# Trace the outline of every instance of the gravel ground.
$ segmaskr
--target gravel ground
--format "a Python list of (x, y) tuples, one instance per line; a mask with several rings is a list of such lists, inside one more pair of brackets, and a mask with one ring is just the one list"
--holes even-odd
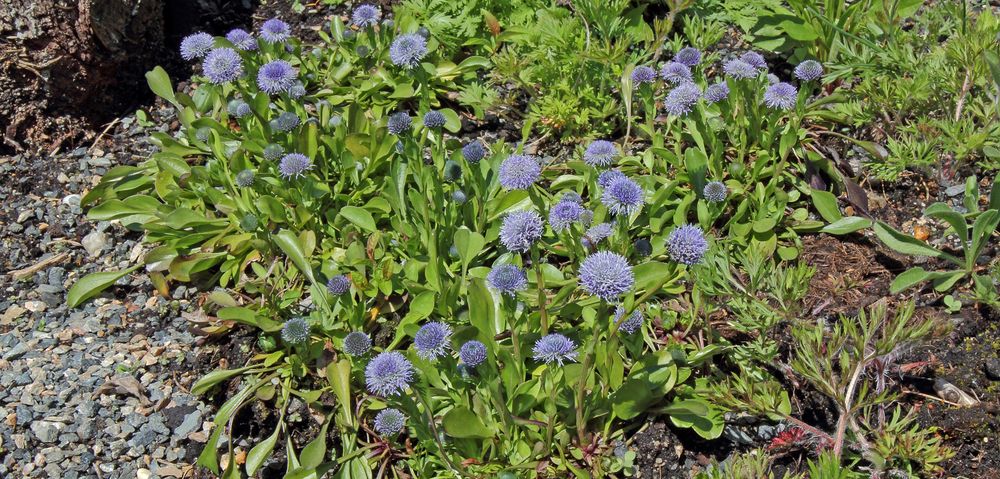
[[(41, 156), (0, 157), (0, 326), (0, 477), (121, 478), (181, 477), (189, 471), (207, 437), (206, 429), (214, 412), (187, 391), (202, 372), (195, 359), (205, 351), (190, 332), (184, 314), (197, 309), (198, 291), (179, 285), (168, 299), (156, 294), (146, 274), (137, 273), (124, 278), (98, 298), (72, 310), (65, 305), (66, 290), (86, 273), (119, 269), (139, 262), (145, 251), (138, 234), (108, 222), (88, 223), (80, 206), (80, 199), (113, 164), (133, 164), (149, 155), (148, 132), (132, 117), (126, 117), (93, 147)], [(153, 116), (167, 118), (170, 112), (162, 109)]]

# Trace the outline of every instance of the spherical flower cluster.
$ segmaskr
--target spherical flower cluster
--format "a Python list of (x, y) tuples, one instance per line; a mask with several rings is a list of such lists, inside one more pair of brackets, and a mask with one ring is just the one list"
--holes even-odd
[(767, 70), (767, 64), (763, 56), (757, 52), (751, 51), (747, 51), (740, 56), (740, 60), (746, 63), (752, 67), (758, 70)]
[(709, 86), (706, 90), (704, 96), (705, 100), (710, 103), (715, 103), (723, 100), (727, 98), (730, 92), (728, 85), (725, 81), (720, 81)]
[(614, 223), (607, 222), (609, 223), (600, 223), (591, 227), (586, 231), (582, 240), (585, 247), (590, 248), (596, 247), (596, 245), (613, 234)]
[(728, 191), (724, 183), (717, 181), (711, 181), (706, 184), (703, 189), (703, 195), (706, 200), (710, 202), (717, 203), (725, 201)]
[(404, 427), (407, 419), (405, 415), (397, 409), (387, 408), (378, 413), (374, 421), (374, 430), (383, 436), (393, 436), (399, 433)]
[(288, 91), (294, 85), (297, 74), (296, 70), (287, 62), (283, 60), (275, 60), (265, 64), (258, 69), (257, 83), (260, 90), (272, 95)]
[(624, 174), (618, 170), (612, 170), (614, 169), (601, 172), (598, 177), (597, 182), (598, 186), (602, 188), (607, 188), (614, 180), (627, 177)]
[(600, 251), (585, 258), (580, 268), (580, 284), (587, 292), (609, 302), (614, 300), (634, 286), (634, 277), (632, 269), (626, 258), (616, 253), (605, 251)]
[(371, 348), (372, 343), (369, 337), (366, 333), (359, 331), (353, 331), (345, 336), (343, 343), (343, 348), (344, 352), (352, 356), (361, 356), (367, 353)]
[(579, 221), (582, 215), (586, 209), (577, 202), (563, 198), (552, 207), (549, 212), (548, 221), (552, 229), (557, 232), (567, 229), (575, 222)]
[(390, 134), (399, 135), (410, 128), (412, 120), (408, 113), (400, 111), (390, 115), (387, 121), (387, 128)]
[(330, 294), (337, 296), (344, 294), (350, 291), (351, 285), (350, 279), (345, 275), (335, 275), (330, 278), (327, 283), (327, 289)]
[(445, 163), (443, 169), (443, 176), (445, 180), (449, 182), (453, 182), (461, 178), (462, 172), (461, 166), (454, 161), (449, 159)]
[(278, 117), (274, 119), (269, 123), (271, 128), (274, 130), (282, 132), (287, 132), (292, 130), (300, 124), (300, 118), (293, 112), (282, 112)]
[(283, 341), (291, 345), (299, 345), (308, 341), (310, 334), (310, 326), (308, 322), (305, 318), (297, 317), (287, 320), (282, 327), (280, 334)]
[(446, 122), (446, 118), (440, 111), (434, 110), (426, 112), (423, 118), (424, 126), (431, 129), (435, 129), (443, 127)]
[(188, 61), (203, 57), (208, 54), (210, 50), (214, 47), (214, 37), (204, 32), (197, 32), (183, 38), (180, 45), (180, 52), (183, 59)]
[(723, 71), (725, 75), (737, 79), (747, 79), (756, 78), (758, 72), (753, 66), (739, 59), (734, 59), (728, 61), (723, 64)]
[(767, 76), (768, 84), (771, 85), (778, 83), (780, 80), (778, 76), (774, 74), (768, 72)]
[(282, 43), (290, 37), (290, 28), (288, 24), (277, 18), (273, 18), (264, 22), (261, 27), (261, 38), (268, 43)]
[(675, 54), (674, 61), (685, 65), (689, 67), (694, 67), (701, 61), (702, 53), (698, 49), (691, 47), (684, 47)]
[(664, 101), (664, 108), (668, 114), (675, 116), (683, 116), (688, 114), (701, 96), (701, 89), (694, 83), (690, 83), (681, 84), (669, 92)]
[(484, 158), (486, 154), (483, 144), (478, 140), (474, 140), (462, 147), (462, 155), (469, 164), (476, 164)]
[(243, 118), (251, 114), (252, 112), (250, 105), (246, 102), (238, 99), (234, 99), (227, 103), (227, 110), (230, 116), (237, 118)]
[(689, 67), (681, 62), (672, 61), (667, 63), (661, 68), (660, 75), (665, 81), (676, 85), (692, 81), (692, 75)]
[(381, 11), (378, 7), (368, 4), (362, 4), (355, 9), (352, 15), (352, 24), (359, 28), (373, 27), (378, 24), (381, 18)]
[(288, 89), (288, 94), (290, 98), (297, 99), (302, 97), (306, 95), (307, 91), (305, 87), (301, 82), (297, 82)]
[(561, 334), (555, 333), (551, 333), (537, 340), (533, 349), (533, 359), (549, 364), (555, 362), (562, 366), (565, 361), (575, 361), (578, 353), (575, 349), (575, 345), (572, 340)]
[(305, 172), (313, 168), (313, 166), (310, 158), (305, 155), (298, 153), (293, 153), (283, 156), (279, 164), (279, 172), (282, 177), (289, 179), (304, 176)]
[(500, 229), (499, 236), (501, 243), (511, 251), (519, 252), (523, 252), (528, 250), (534, 242), (541, 238), (543, 231), (543, 224), (542, 219), (539, 214), (533, 211), (515, 211), (507, 214), (504, 218)]
[(821, 64), (814, 60), (805, 60), (794, 68), (794, 74), (799, 80), (808, 81), (816, 80), (822, 77), (824, 70)]
[(633, 243), (633, 247), (636, 253), (641, 257), (649, 257), (652, 253), (652, 245), (650, 241), (646, 238), (639, 238)]
[(632, 334), (641, 328), (644, 320), (642, 312), (637, 309), (633, 313), (623, 320), (625, 310), (622, 306), (618, 306), (615, 311), (614, 319), (620, 330), (627, 334)]
[(475, 367), (484, 362), (487, 357), (487, 349), (482, 342), (475, 340), (470, 340), (461, 346), (459, 353), (460, 360), (470, 367)]
[(493, 266), (486, 279), (489, 286), (501, 294), (505, 294), (511, 297), (515, 296), (517, 292), (526, 289), (528, 285), (526, 273), (522, 269), (515, 265), (506, 263)]
[(615, 145), (611, 142), (606, 140), (596, 140), (589, 144), (584, 153), (584, 161), (590, 165), (597, 167), (605, 167), (611, 165), (618, 156), (619, 152)]
[(686, 224), (678, 227), (673, 230), (668, 237), (667, 242), (667, 249), (670, 256), (676, 262), (688, 265), (693, 265), (699, 263), (708, 249), (709, 245), (700, 227), (692, 225)]
[(638, 85), (654, 83), (656, 77), (656, 73), (654, 69), (648, 66), (641, 65), (636, 67), (631, 74), (631, 78), (634, 84)]
[(430, 322), (421, 327), (416, 334), (414, 338), (414, 345), (417, 351), (418, 356), (427, 360), (433, 360), (446, 354), (449, 347), (449, 339), (452, 333), (450, 326), (440, 322)]
[(457, 204), (464, 204), (467, 200), (467, 195), (461, 190), (455, 190), (452, 194), (452, 201)]
[(611, 182), (604, 190), (601, 199), (602, 202), (613, 216), (623, 215), (627, 216), (632, 214), (640, 209), (643, 203), (644, 196), (642, 188), (635, 182), (628, 178), (618, 178)]
[(538, 161), (535, 157), (528, 155), (510, 155), (500, 166), (498, 176), (499, 181), (505, 190), (523, 190), (528, 189), (538, 180), (541, 175), (541, 167)]
[(389, 54), (390, 60), (396, 65), (408, 69), (416, 67), (427, 53), (427, 44), (426, 40), (423, 36), (416, 34), (403, 34), (396, 38), (390, 46)]
[(205, 75), (212, 83), (219, 84), (223, 84), (232, 82), (238, 79), (243, 73), (243, 63), (241, 58), (237, 52), (230, 48), (214, 48), (205, 57), (203, 61), (203, 71)]
[(414, 370), (412, 364), (399, 352), (391, 351), (381, 353), (371, 360), (366, 367), (365, 374), (367, 389), (373, 394), (384, 396), (393, 396), (403, 393), (413, 378)]
[(253, 185), (255, 176), (252, 170), (247, 169), (239, 172), (235, 177), (235, 184), (241, 188), (245, 188), (249, 187)]
[(253, 51), (258, 49), (258, 45), (256, 39), (248, 32), (242, 29), (237, 28), (229, 31), (226, 35), (226, 39), (238, 49), (244, 51)]
[(795, 108), (797, 97), (797, 90), (793, 85), (783, 82), (779, 82), (768, 87), (764, 95), (764, 102), (769, 108), (783, 110), (789, 110)]
[(265, 160), (272, 161), (276, 160), (282, 157), (284, 153), (284, 149), (281, 145), (275, 144), (269, 144), (264, 148), (263, 152), (263, 156)]

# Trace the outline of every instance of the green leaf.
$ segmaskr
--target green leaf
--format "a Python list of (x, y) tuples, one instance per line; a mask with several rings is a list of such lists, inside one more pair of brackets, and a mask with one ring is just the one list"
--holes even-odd
[(973, 224), (971, 242), (971, 250), (966, 252), (966, 269), (971, 271), (974, 266), (976, 261), (988, 242), (1000, 222), (1000, 211), (994, 209), (990, 209), (979, 215)]
[(317, 437), (303, 448), (300, 455), (300, 467), (304, 469), (315, 469), (320, 466), (324, 460), (327, 452), (326, 438), (329, 421), (326, 421), (323, 425)]
[(984, 57), (989, 68), (994, 83), (997, 88), (1000, 89), (1000, 56), (995, 51), (987, 50), (984, 53)]
[(992, 186), (989, 201), (989, 205), (987, 209), (1000, 210), (1000, 175), (997, 175)]
[(654, 400), (647, 382), (642, 380), (630, 379), (619, 388), (611, 394), (612, 408), (615, 414), (622, 419), (628, 420), (633, 418), (645, 411)]
[(837, 198), (830, 192), (814, 189), (812, 189), (811, 195), (814, 206), (822, 218), (830, 223), (834, 223), (841, 219), (842, 215), (839, 208)]
[(849, 216), (833, 222), (826, 226), (820, 229), (821, 232), (836, 235), (840, 235), (852, 233), (872, 226), (872, 221), (866, 218), (855, 216)]
[(77, 281), (70, 289), (67, 295), (67, 305), (71, 308), (75, 307), (90, 298), (96, 295), (123, 277), (138, 269), (142, 265), (136, 265), (124, 270), (118, 271), (93, 273), (86, 276)]
[(253, 477), (263, 463), (272, 453), (278, 439), (281, 428), (280, 424), (269, 437), (254, 446), (247, 454), (245, 466), (248, 476)]
[(706, 439), (715, 439), (720, 436), (724, 427), (724, 420), (721, 412), (713, 408), (705, 401), (701, 399), (686, 399), (688, 400), (677, 401), (663, 409), (669, 415), (672, 422), (679, 427), (691, 428), (700, 436)]
[(191, 389), (191, 394), (200, 395), (208, 391), (217, 384), (228, 379), (241, 374), (250, 369), (250, 366), (234, 369), (216, 370), (204, 375), (195, 383)]
[(311, 283), (315, 283), (315, 277), (312, 269), (306, 256), (305, 250), (299, 238), (290, 230), (282, 230), (272, 237), (274, 241), (300, 271), (309, 279)]
[(886, 223), (880, 221), (873, 224), (873, 230), (878, 238), (885, 244), (892, 249), (903, 254), (919, 256), (925, 256), (948, 260), (961, 267), (964, 267), (964, 262), (956, 257), (947, 253), (938, 250), (910, 236), (904, 234), (894, 229)]
[(485, 426), (478, 415), (466, 407), (459, 406), (447, 412), (442, 420), (443, 427), (448, 435), (456, 438), (490, 438), (494, 437), (495, 433)]
[(455, 245), (464, 268), (468, 268), (474, 258), (482, 252), (486, 242), (484, 237), (479, 233), (472, 231), (465, 227), (462, 227), (454, 232)]
[(358, 227), (369, 232), (376, 232), (377, 230), (375, 222), (370, 212), (362, 208), (353, 206), (344, 206), (340, 211), (340, 215)]
[(327, 378), (336, 397), (340, 406), (341, 412), (341, 416), (340, 421), (346, 421), (349, 423), (344, 426), (353, 426), (353, 421), (350, 380), (351, 368), (351, 362), (345, 358), (336, 363), (332, 363), (327, 366), (326, 372)]
[(156, 66), (153, 70), (146, 73), (145, 76), (150, 89), (158, 96), (166, 100), (174, 105), (179, 109), (180, 105), (175, 95), (170, 78), (166, 71), (161, 66)]
[(933, 218), (942, 220), (948, 223), (964, 244), (969, 240), (967, 224), (963, 215), (953, 210), (945, 203), (938, 202), (927, 207), (924, 211), (925, 215)]
[(890, 286), (890, 294), (897, 294), (908, 288), (926, 281), (929, 280), (933, 273), (925, 270), (921, 267), (913, 267), (898, 275), (892, 282)]

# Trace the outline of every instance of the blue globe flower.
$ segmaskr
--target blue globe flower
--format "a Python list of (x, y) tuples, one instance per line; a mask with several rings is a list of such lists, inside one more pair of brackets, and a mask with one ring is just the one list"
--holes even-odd
[(290, 28), (288, 24), (277, 18), (273, 18), (264, 22), (261, 27), (261, 38), (268, 43), (282, 43), (290, 37)]
[(243, 188), (249, 187), (253, 185), (255, 176), (253, 171), (247, 169), (239, 172), (235, 177), (234, 181), (237, 186)]
[(585, 247), (589, 249), (595, 248), (599, 243), (613, 234), (614, 223), (606, 222), (608, 223), (600, 223), (589, 228), (585, 233), (582, 239), (582, 242)]
[(692, 108), (700, 98), (702, 93), (700, 88), (694, 83), (690, 83), (681, 84), (669, 92), (664, 101), (664, 108), (668, 114), (675, 116), (686, 116), (692, 109)]
[(562, 366), (565, 361), (576, 361), (578, 353), (575, 349), (575, 345), (572, 340), (561, 334), (555, 333), (551, 333), (537, 340), (533, 348), (533, 358), (538, 361), (550, 364), (554, 362)]
[(707, 102), (714, 103), (721, 101), (727, 98), (730, 92), (728, 84), (723, 81), (720, 81), (708, 87), (705, 92), (704, 97)]
[(371, 348), (372, 344), (370, 338), (366, 333), (358, 331), (353, 331), (345, 336), (343, 343), (343, 348), (344, 352), (352, 356), (361, 356), (367, 353)]
[(493, 266), (486, 279), (489, 286), (496, 290), (501, 294), (505, 294), (513, 298), (518, 291), (525, 290), (528, 285), (526, 273), (516, 265), (504, 263)]
[(350, 291), (351, 285), (350, 279), (345, 275), (335, 275), (329, 279), (326, 286), (329, 293), (335, 296), (342, 295)]
[(767, 64), (763, 56), (757, 52), (751, 51), (747, 51), (740, 56), (740, 60), (746, 63), (754, 68), (758, 70), (767, 70)]
[(445, 163), (443, 170), (443, 174), (445, 181), (452, 182), (456, 181), (461, 178), (462, 174), (462, 169), (460, 165), (454, 161), (449, 159)]
[(413, 378), (414, 370), (412, 364), (400, 352), (391, 351), (380, 353), (368, 363), (365, 372), (367, 390), (373, 394), (385, 397), (398, 395), (406, 390)]
[(283, 341), (290, 345), (298, 345), (306, 343), (310, 336), (310, 326), (308, 322), (305, 318), (297, 317), (287, 320), (282, 327), (280, 334)]
[(652, 245), (648, 239), (644, 238), (639, 238), (633, 243), (633, 247), (637, 255), (641, 257), (649, 257), (652, 253)]
[(642, 206), (644, 198), (644, 194), (642, 188), (635, 182), (628, 178), (619, 178), (614, 180), (604, 189), (601, 200), (613, 216), (617, 216), (621, 215), (628, 216), (639, 210)]
[(183, 59), (189, 61), (203, 57), (208, 54), (210, 50), (214, 47), (214, 37), (204, 32), (197, 32), (183, 38), (180, 45), (180, 52)]
[(703, 197), (710, 202), (717, 203), (725, 201), (728, 191), (724, 183), (717, 181), (711, 181), (706, 184), (703, 189)]
[(617, 170), (612, 169), (601, 172), (598, 177), (597, 182), (598, 186), (602, 188), (602, 189), (606, 188), (614, 181), (621, 178), (627, 178), (624, 174)]
[(523, 190), (528, 189), (538, 180), (541, 175), (541, 167), (538, 161), (535, 157), (528, 155), (510, 155), (500, 166), (498, 176), (499, 181), (502, 187), (507, 190)]
[(797, 100), (797, 89), (791, 84), (783, 82), (779, 82), (768, 87), (764, 95), (764, 102), (769, 108), (781, 110), (789, 110), (795, 108)]
[(263, 151), (263, 155), (264, 159), (270, 161), (274, 161), (280, 159), (283, 155), (285, 150), (281, 145), (275, 144), (270, 144), (265, 147)]
[(435, 129), (443, 127), (446, 122), (446, 118), (440, 111), (434, 110), (426, 112), (423, 118), (424, 126), (431, 129)]
[(554, 231), (558, 232), (567, 229), (574, 223), (579, 221), (586, 209), (576, 201), (568, 200), (564, 198), (557, 203), (550, 209), (548, 219), (550, 225)]
[(242, 59), (236, 51), (230, 48), (214, 48), (204, 58), (202, 67), (205, 75), (213, 84), (223, 84), (232, 82), (238, 79), (243, 73), (243, 66)]
[(630, 314), (627, 318), (623, 319), (625, 311), (622, 306), (617, 306), (615, 312), (614, 317), (615, 323), (619, 325), (619, 330), (627, 334), (633, 334), (643, 326), (644, 319), (641, 311), (637, 309)]
[(400, 111), (390, 115), (387, 121), (387, 127), (390, 134), (399, 135), (410, 128), (412, 121), (411, 117), (405, 112)]
[(691, 47), (684, 47), (675, 54), (674, 59), (675, 62), (680, 63), (689, 67), (693, 67), (699, 64), (701, 59), (702, 53), (698, 49)]
[(270, 122), (270, 127), (274, 130), (282, 132), (287, 132), (292, 130), (300, 124), (300, 118), (293, 112), (282, 112), (279, 116)]
[(751, 65), (739, 59), (733, 59), (735, 60), (730, 60), (724, 63), (723, 68), (724, 74), (735, 79), (749, 79), (757, 77), (758, 71)]
[(283, 60), (275, 60), (265, 64), (258, 69), (257, 82), (259, 89), (271, 95), (287, 92), (295, 83), (297, 75), (296, 70), (287, 62)]
[(528, 250), (534, 242), (541, 238), (543, 231), (543, 224), (542, 219), (539, 214), (533, 211), (519, 211), (508, 213), (504, 218), (500, 229), (499, 236), (501, 243), (511, 251), (519, 252), (523, 252)]
[(794, 68), (794, 74), (799, 80), (808, 81), (816, 80), (822, 77), (824, 70), (822, 65), (818, 62), (814, 60), (805, 60)]
[(258, 45), (256, 39), (248, 32), (242, 29), (237, 28), (229, 31), (226, 35), (226, 39), (238, 49), (244, 51), (254, 51), (258, 49)]
[(657, 74), (654, 69), (648, 66), (641, 65), (636, 67), (631, 74), (631, 79), (635, 85), (649, 84), (655, 82)]
[(307, 91), (304, 85), (300, 82), (296, 82), (295, 84), (291, 86), (288, 90), (288, 94), (290, 98), (297, 99), (302, 97), (306, 95)]
[(674, 61), (672, 61), (667, 63), (661, 68), (660, 75), (665, 81), (676, 85), (686, 83), (692, 81), (692, 75), (690, 69), (687, 65)]
[(279, 164), (279, 172), (282, 177), (289, 179), (304, 176), (305, 172), (313, 168), (311, 159), (304, 155), (299, 153), (292, 153), (283, 156)]
[(388, 408), (378, 412), (374, 421), (374, 430), (383, 436), (395, 436), (404, 428), (407, 418), (403, 413), (396, 409)]
[(355, 9), (352, 15), (352, 24), (359, 28), (375, 27), (381, 19), (381, 12), (378, 7), (368, 4), (362, 4)]
[(634, 276), (631, 267), (626, 258), (616, 253), (605, 251), (600, 251), (586, 257), (580, 268), (580, 284), (587, 292), (609, 302), (616, 300), (619, 296), (631, 289), (634, 284)]
[(403, 34), (396, 38), (390, 46), (389, 55), (391, 61), (396, 65), (407, 69), (411, 69), (417, 66), (427, 53), (427, 43), (425, 38), (417, 34)]
[(476, 164), (484, 158), (486, 154), (486, 150), (480, 140), (474, 140), (462, 147), (462, 154), (466, 161), (471, 164)]
[(460, 205), (465, 203), (467, 200), (467, 196), (463, 191), (459, 190), (455, 190), (452, 194), (452, 201), (455, 203)]
[(587, 147), (584, 153), (584, 161), (592, 166), (599, 167), (605, 167), (611, 165), (620, 154), (614, 144), (605, 140), (595, 140)]
[(450, 326), (440, 322), (430, 322), (421, 327), (416, 334), (414, 338), (414, 345), (417, 351), (418, 356), (427, 360), (433, 360), (440, 356), (446, 355), (449, 348), (449, 340), (452, 333)]
[(475, 367), (484, 362), (487, 357), (487, 349), (482, 342), (475, 340), (470, 340), (461, 346), (459, 353), (460, 360), (470, 367)]
[(246, 102), (238, 99), (235, 99), (230, 101), (227, 105), (227, 110), (230, 116), (237, 118), (243, 118), (250, 115), (252, 112), (250, 105)]
[(667, 247), (670, 257), (676, 262), (688, 265), (693, 265), (699, 263), (708, 249), (709, 245), (700, 227), (692, 225), (686, 224), (678, 227), (673, 230), (668, 237), (667, 242)]

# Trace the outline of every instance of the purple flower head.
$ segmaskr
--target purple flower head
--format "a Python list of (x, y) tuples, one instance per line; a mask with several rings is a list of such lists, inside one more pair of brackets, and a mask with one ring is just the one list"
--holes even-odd
[(692, 81), (692, 75), (689, 67), (682, 63), (676, 61), (672, 61), (667, 63), (661, 68), (660, 75), (665, 81), (676, 85), (686, 83)]
[(440, 111), (434, 110), (426, 112), (423, 118), (424, 126), (431, 129), (435, 129), (443, 127), (446, 122), (446, 118)]
[(575, 349), (576, 347), (572, 340), (561, 334), (553, 333), (545, 336), (536, 341), (533, 350), (533, 358), (538, 361), (548, 364), (555, 362), (562, 366), (565, 361), (575, 361), (578, 353)]
[(296, 153), (291, 153), (283, 156), (279, 164), (279, 172), (282, 177), (289, 179), (304, 176), (305, 172), (313, 168), (311, 159), (304, 154)]
[(253, 185), (255, 176), (252, 170), (247, 169), (239, 172), (235, 177), (234, 181), (237, 186), (243, 188), (249, 187)]
[(557, 232), (567, 229), (575, 222), (579, 221), (586, 209), (576, 201), (569, 201), (564, 198), (550, 208), (548, 221), (553, 230)]
[(452, 160), (449, 159), (445, 162), (443, 170), (443, 176), (446, 181), (453, 182), (461, 178), (462, 173), (462, 169), (460, 165)]
[(293, 345), (298, 345), (306, 343), (310, 336), (310, 326), (308, 322), (305, 318), (298, 317), (287, 320), (282, 327), (280, 334), (283, 341), (288, 344)]
[(417, 66), (427, 53), (427, 44), (426, 40), (423, 36), (416, 34), (403, 34), (396, 38), (390, 46), (389, 55), (391, 61), (396, 65), (407, 69), (411, 69)]
[(449, 347), (449, 339), (452, 333), (450, 326), (440, 322), (430, 322), (421, 327), (416, 334), (414, 338), (414, 345), (417, 350), (417, 354), (422, 358), (428, 360), (433, 360), (446, 354)]
[(675, 116), (684, 116), (688, 114), (701, 96), (702, 92), (696, 84), (690, 82), (681, 84), (669, 92), (664, 101), (664, 108), (668, 114)]
[(329, 279), (326, 286), (328, 291), (331, 295), (337, 296), (342, 295), (350, 291), (351, 285), (350, 279), (345, 275), (335, 275)]
[(515, 265), (506, 263), (504, 264), (494, 265), (486, 277), (489, 286), (496, 290), (501, 294), (505, 294), (511, 297), (515, 296), (517, 292), (526, 289), (528, 285), (526, 273), (522, 269)]
[(704, 97), (707, 102), (714, 103), (721, 101), (727, 98), (730, 92), (727, 82), (721, 81), (708, 87), (705, 92)]
[(472, 164), (476, 164), (484, 158), (486, 154), (485, 149), (481, 141), (477, 139), (472, 141), (464, 146), (461, 151), (463, 156), (468, 163)]
[(223, 84), (232, 82), (238, 79), (243, 73), (243, 66), (242, 59), (236, 51), (230, 48), (214, 48), (205, 57), (203, 61), (203, 72), (210, 81), (215, 84)]
[(268, 43), (282, 43), (290, 37), (290, 28), (288, 24), (281, 20), (276, 18), (272, 18), (264, 22), (261, 26), (261, 38)]
[(482, 342), (475, 340), (470, 340), (461, 346), (459, 353), (460, 360), (470, 367), (475, 367), (484, 362), (487, 357), (487, 349)]
[(528, 155), (510, 155), (500, 166), (498, 176), (499, 181), (505, 190), (523, 190), (528, 189), (538, 180), (541, 175), (541, 167), (538, 161), (535, 157)]
[(574, 191), (565, 191), (560, 198), (558, 202), (570, 202), (582, 205), (583, 199), (579, 194)]
[(684, 47), (675, 54), (674, 59), (675, 62), (683, 64), (689, 67), (693, 67), (699, 64), (701, 59), (702, 53), (698, 49), (691, 47)]
[(275, 144), (270, 144), (265, 147), (263, 151), (263, 155), (264, 159), (270, 161), (274, 161), (280, 159), (284, 153), (284, 149), (281, 145)]
[(277, 117), (269, 122), (270, 127), (274, 130), (282, 132), (287, 132), (292, 130), (300, 124), (300, 118), (293, 112), (283, 112)]
[(747, 51), (740, 56), (740, 60), (746, 63), (754, 68), (758, 70), (767, 70), (767, 64), (763, 56), (757, 52), (751, 51)]
[(180, 52), (183, 59), (188, 61), (203, 57), (208, 54), (210, 50), (214, 47), (214, 37), (205, 32), (197, 32), (183, 38), (180, 45)]
[(355, 26), (360, 28), (373, 27), (378, 24), (381, 18), (381, 12), (378, 7), (368, 4), (362, 4), (355, 9), (352, 15), (352, 24)]
[(631, 74), (631, 79), (635, 85), (649, 84), (654, 82), (656, 78), (656, 73), (654, 69), (648, 66), (641, 65), (636, 67)]
[(380, 353), (368, 363), (365, 372), (367, 390), (373, 394), (381, 396), (394, 396), (404, 392), (413, 378), (414, 370), (412, 364), (399, 352), (392, 351)]
[(580, 268), (580, 276), (579, 281), (582, 287), (589, 293), (609, 302), (613, 301), (633, 287), (634, 283), (634, 277), (632, 269), (626, 258), (616, 253), (605, 251), (600, 251), (586, 257)]
[(779, 82), (768, 87), (764, 95), (764, 102), (769, 108), (783, 110), (789, 110), (795, 108), (797, 100), (797, 89), (791, 84), (783, 82)]
[(818, 62), (814, 60), (805, 60), (794, 68), (794, 74), (799, 80), (808, 81), (816, 80), (822, 77), (824, 70), (822, 65)]
[(711, 181), (706, 184), (703, 189), (703, 196), (708, 202), (717, 203), (725, 201), (728, 191), (724, 183), (717, 181)]
[(622, 306), (617, 306), (614, 315), (615, 323), (619, 325), (619, 329), (626, 334), (632, 334), (641, 328), (644, 320), (642, 313), (637, 309), (627, 318), (623, 319), (625, 311)]
[(256, 39), (248, 32), (242, 29), (237, 28), (230, 31), (226, 34), (226, 39), (238, 49), (244, 51), (253, 51), (258, 49), (258, 45)]
[(230, 116), (237, 118), (243, 118), (251, 114), (252, 112), (250, 105), (246, 102), (238, 99), (234, 99), (227, 103), (227, 110)]
[(582, 242), (585, 247), (589, 249), (596, 247), (599, 243), (613, 234), (614, 223), (606, 222), (608, 223), (600, 223), (589, 228), (585, 233)]
[(390, 134), (399, 135), (410, 128), (412, 120), (408, 113), (400, 111), (390, 115), (387, 121), (387, 128)]
[(307, 91), (304, 85), (300, 82), (296, 82), (295, 84), (291, 86), (288, 90), (288, 94), (290, 98), (296, 99), (300, 98), (305, 95), (306, 95)]
[(407, 418), (403, 413), (396, 409), (392, 408), (387, 408), (378, 413), (374, 421), (374, 427), (375, 431), (382, 436), (387, 437), (396, 435), (404, 428)]
[(756, 78), (758, 73), (756, 69), (751, 65), (739, 59), (733, 59), (724, 63), (723, 68), (724, 74), (735, 79), (747, 79)]
[(353, 331), (345, 336), (343, 343), (343, 348), (344, 352), (352, 356), (361, 356), (367, 353), (371, 348), (371, 341), (369, 337), (366, 333), (359, 331)]
[(585, 162), (592, 166), (599, 167), (605, 167), (611, 165), (619, 155), (619, 151), (613, 143), (605, 140), (595, 140), (587, 147), (583, 155)]
[(637, 211), (642, 207), (644, 196), (642, 188), (635, 182), (628, 178), (618, 178), (613, 181), (604, 189), (601, 200), (613, 216), (623, 215), (627, 216)]
[(542, 219), (539, 214), (533, 211), (518, 211), (509, 213), (504, 218), (500, 230), (499, 235), (501, 243), (511, 251), (519, 252), (523, 252), (528, 250), (534, 242), (541, 238), (543, 231), (543, 226)]
[(674, 261), (690, 266), (699, 263), (708, 249), (709, 245), (700, 227), (692, 225), (686, 224), (678, 227), (673, 230), (668, 237), (667, 242), (668, 253)]
[(265, 64), (258, 70), (257, 83), (260, 90), (272, 95), (282, 93), (288, 91), (295, 83), (297, 72), (289, 63), (283, 60), (275, 60)]
[(600, 173), (597, 180), (597, 184), (602, 188), (606, 188), (615, 180), (621, 178), (627, 178), (624, 174), (617, 170), (611, 169), (613, 170), (607, 170)]
[(459, 190), (455, 190), (452, 194), (452, 201), (457, 204), (464, 204), (467, 200), (467, 196), (463, 191)]

